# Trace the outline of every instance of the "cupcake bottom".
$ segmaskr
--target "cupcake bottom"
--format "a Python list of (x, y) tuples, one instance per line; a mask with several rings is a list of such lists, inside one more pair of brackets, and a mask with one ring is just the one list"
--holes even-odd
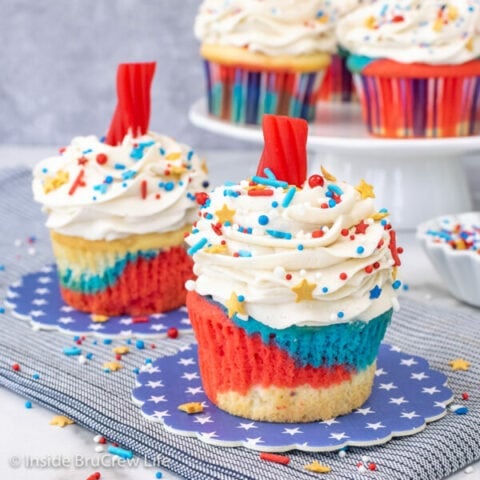
[(394, 138), (426, 138), (453, 137), (477, 135), (480, 133), (480, 73), (480, 62), (471, 62), (471, 72), (466, 65), (453, 69), (418, 65), (406, 66), (399, 71), (401, 64), (387, 61), (376, 61), (367, 67), (362, 74), (358, 73), (354, 74), (354, 81), (362, 106), (364, 120), (368, 130), (374, 136)]
[(319, 101), (332, 102), (340, 102), (349, 103), (355, 99), (355, 88), (352, 75), (346, 66), (347, 58), (341, 55), (332, 55), (332, 61), (330, 65), (327, 69), (319, 91), (318, 98)]
[(368, 322), (358, 322), (320, 327), (293, 327), (283, 330), (269, 329), (250, 317), (247, 321), (228, 319), (224, 308), (219, 304), (190, 291), (187, 295), (187, 307), (199, 346), (199, 367), (205, 392), (209, 399), (220, 408), (232, 414), (255, 420), (278, 422), (304, 422), (324, 420), (348, 413), (362, 405), (371, 393), (375, 370), (375, 364), (379, 346), (391, 317), (391, 310)]
[(52, 244), (58, 268), (61, 295), (66, 303), (78, 310), (96, 314), (110, 316), (126, 314), (139, 315), (168, 311), (184, 305), (186, 293), (184, 286), (185, 281), (193, 277), (191, 260), (182, 245), (185, 228), (179, 231), (163, 234), (134, 235), (114, 241), (90, 241), (82, 238), (65, 236), (51, 231)]
[(295, 57), (282, 56), (272, 57), (247, 51), (239, 48), (209, 45), (204, 45), (201, 51), (204, 61), (209, 114), (234, 123), (260, 124), (263, 114), (275, 114), (302, 118), (310, 122), (315, 116), (315, 105), (318, 99), (318, 90), (324, 76), (324, 72), (330, 61), (330, 55), (322, 53)]

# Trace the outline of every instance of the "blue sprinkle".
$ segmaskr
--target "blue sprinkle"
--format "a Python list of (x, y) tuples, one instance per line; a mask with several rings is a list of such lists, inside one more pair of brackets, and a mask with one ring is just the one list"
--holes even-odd
[(229, 221), (225, 221), (227, 222), (224, 222), (224, 226), (228, 226), (227, 227), (232, 225), (233, 224)]
[(323, 293), (327, 293), (328, 292), (328, 288), (327, 287), (323, 287), (322, 290)]
[(410, 290), (409, 289), (409, 286), (406, 284), (403, 285), (403, 290), (406, 291)]
[(97, 345), (98, 344), (97, 340), (93, 340), (92, 343), (93, 345)]
[(105, 183), (110, 184), (113, 182), (113, 177), (109, 175), (109, 176), (106, 177), (104, 181)]
[(238, 299), (239, 302), (243, 302), (245, 301), (245, 297), (242, 295), (238, 295), (237, 299)]
[(68, 356), (73, 356), (80, 355), (81, 353), (81, 349), (77, 347), (66, 347), (63, 349), (63, 353)]
[(135, 160), (140, 160), (143, 156), (143, 147), (139, 145), (138, 147), (134, 147), (131, 152), (130, 155), (131, 158)]
[(124, 165), (119, 163), (115, 163), (117, 164), (114, 164), (114, 168), (118, 170), (123, 170), (127, 167)]
[(112, 342), (112, 340), (108, 338), (104, 339), (103, 340), (103, 344), (106, 345), (110, 345)]
[(276, 180), (276, 176), (275, 175), (270, 168), (266, 167), (264, 170), (264, 173), (269, 179)]
[(123, 179), (124, 180), (132, 179), (136, 176), (137, 172), (133, 170), (128, 170), (124, 172), (123, 171), (121, 175)]
[(464, 406), (460, 406), (452, 408), (453, 413), (454, 413), (458, 415), (464, 415), (468, 413), (468, 407)]
[(157, 471), (155, 475), (155, 478), (158, 479), (162, 479), (163, 477), (163, 476), (162, 472), (158, 471)]
[(33, 379), (36, 380), (40, 379), (40, 375), (38, 373), (34, 373), (32, 376)]
[(81, 337), (79, 335), (75, 335), (73, 338), (73, 339), (75, 342), (79, 340), (80, 340)]
[(244, 250), (239, 250), (238, 253), (240, 257), (252, 257), (252, 256), (251, 252)]
[(399, 280), (397, 280), (393, 282), (392, 287), (392, 288), (396, 290), (396, 289), (400, 288), (401, 284), (401, 281)]
[(366, 249), (362, 246), (358, 246), (356, 250), (358, 254), (363, 254), (365, 250)]
[(378, 211), (381, 213), (388, 213), (388, 209), (384, 208), (383, 208)]
[(138, 367), (135, 367), (132, 371), (134, 372), (132, 373), (139, 374), (140, 371)]
[(159, 148), (159, 152), (163, 157), (166, 153), (166, 152), (164, 148), (162, 147)]
[(144, 141), (146, 142), (142, 142), (138, 145), (141, 146), (143, 150), (144, 149), (148, 147), (152, 146), (156, 143), (153, 141)]
[(110, 454), (116, 455), (124, 459), (129, 459), (133, 458), (133, 453), (134, 452), (110, 445), (107, 450)]
[(209, 220), (213, 218), (213, 214), (209, 213), (208, 212), (205, 216), (205, 218)]
[(288, 191), (284, 198), (282, 202), (282, 206), (283, 208), (287, 208), (290, 204), (296, 192), (296, 188), (295, 187), (291, 187)]
[(4, 307), (0, 307), (0, 314), (6, 313), (5, 312), (5, 308)]
[(192, 246), (187, 250), (188, 255), (193, 255), (200, 250), (206, 245), (208, 241), (207, 238), (203, 237), (202, 239)]
[(273, 230), (266, 230), (266, 234), (267, 233), (273, 237), (276, 238), (281, 239), (285, 239), (289, 240), (292, 238), (292, 234), (291, 233)]
[(224, 197), (225, 196), (236, 197), (240, 196), (240, 192), (229, 189), (225, 189), (223, 192)]
[(225, 187), (229, 187), (234, 186), (237, 184), (231, 181), (226, 181), (224, 184)]
[(174, 182), (170, 181), (165, 183), (164, 188), (167, 191), (172, 191), (174, 188), (175, 187)]
[(85, 149), (87, 150), (82, 151), (82, 155), (85, 155), (92, 152), (93, 151), (90, 147), (90, 149)]
[(152, 364), (153, 362), (151, 358), (146, 358), (144, 361), (145, 364)]
[(263, 226), (268, 224), (269, 222), (269, 217), (266, 215), (260, 215), (258, 218), (258, 223)]
[(386, 219), (382, 219), (380, 223), (383, 227), (384, 226), (387, 225), (388, 221)]
[(334, 199), (330, 199), (328, 202), (329, 207), (332, 208), (336, 206), (336, 203)]
[(47, 173), (48, 171), (48, 169), (46, 168), (42, 168), (42, 173)]
[(210, 185), (209, 181), (206, 180), (202, 182), (202, 187), (206, 189), (206, 187), (207, 189)]
[(343, 318), (344, 316), (344, 312), (340, 311), (337, 313), (337, 317), (339, 318)]
[(94, 190), (98, 191), (103, 194), (105, 194), (106, 193), (108, 188), (107, 184), (98, 184), (93, 187)]
[(136, 348), (141, 350), (145, 348), (145, 345), (143, 340), (137, 339), (135, 344)]
[(91, 360), (93, 357), (93, 353), (89, 353), (91, 352), (87, 353), (85, 357), (89, 360)]
[(194, 152), (195, 151), (191, 150), (187, 153), (187, 159), (189, 162), (192, 158), (194, 154)]
[(297, 247), (297, 248), (299, 251), (303, 251), (304, 247), (302, 244), (299, 244)]
[(333, 194), (331, 191), (327, 191), (326, 193), (325, 191), (325, 196), (329, 198), (332, 198)]
[(179, 186), (183, 186), (184, 184), (184, 183), (181, 179), (178, 183)]
[(25, 404), (25, 408), (30, 409), (32, 408), (32, 405), (31, 401), (26, 401)]
[(271, 205), (273, 208), (277, 208), (279, 204), (277, 201), (273, 201), (271, 204)]
[(338, 186), (334, 184), (330, 184), (327, 188), (334, 193), (340, 196), (341, 195), (344, 193), (342, 189)]
[(131, 339), (127, 339), (126, 342), (127, 345), (131, 345), (132, 344), (132, 340)]
[(273, 179), (260, 177), (258, 176), (252, 176), (252, 181), (258, 184), (263, 185), (269, 185), (267, 186), (286, 188), (288, 185), (288, 183), (284, 181), (280, 181)]
[(122, 187), (126, 188), (128, 185), (125, 181), (123, 184), (122, 182)]

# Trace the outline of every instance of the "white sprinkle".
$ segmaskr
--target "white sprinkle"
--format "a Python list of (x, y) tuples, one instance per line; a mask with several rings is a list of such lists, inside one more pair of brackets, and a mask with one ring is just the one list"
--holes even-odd
[(193, 280), (187, 280), (185, 284), (185, 287), (187, 291), (194, 291), (196, 284), (197, 283)]
[(101, 445), (97, 445), (95, 448), (95, 452), (97, 453), (101, 453), (105, 451), (104, 447)]
[(102, 435), (97, 435), (93, 437), (93, 441), (96, 443), (99, 443), (102, 438)]
[(305, 269), (301, 269), (299, 273), (301, 277), (305, 277), (307, 273)]
[(347, 457), (346, 456), (346, 452), (345, 450), (341, 450), (338, 452), (338, 456), (341, 458)]
[(470, 474), (474, 472), (474, 467), (472, 466), (468, 466), (464, 471), (465, 474)]
[(315, 274), (315, 278), (318, 280), (322, 278), (323, 274), (322, 272), (316, 272)]
[(283, 267), (279, 266), (278, 266), (274, 269), (273, 273), (276, 278), (283, 278), (285, 275), (285, 270)]
[(81, 364), (85, 364), (87, 361), (86, 357), (83, 355), (79, 355), (78, 358), (79, 363)]
[(365, 455), (361, 457), (363, 462), (366, 463), (370, 462), (370, 457)]
[(36, 249), (34, 247), (30, 247), (29, 249), (28, 247), (28, 254), (33, 256), (34, 255), (36, 254)]
[(357, 467), (359, 472), (361, 473), (365, 473), (367, 471), (366, 467), (362, 464)]
[(22, 245), (22, 241), (21, 239), (17, 239), (14, 241), (14, 245), (17, 247), (21, 246)]

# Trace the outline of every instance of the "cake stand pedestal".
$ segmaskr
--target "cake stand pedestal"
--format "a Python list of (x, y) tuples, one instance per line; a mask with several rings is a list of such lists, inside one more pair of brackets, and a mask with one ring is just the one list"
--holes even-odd
[[(338, 178), (357, 185), (362, 178), (375, 187), (377, 208), (386, 208), (392, 212), (392, 220), (397, 230), (414, 230), (419, 223), (441, 214), (466, 212), (472, 209), (472, 200), (461, 159), (468, 154), (480, 152), (480, 136), (434, 139), (382, 139), (369, 136), (362, 121), (360, 105), (356, 104), (319, 104), (315, 122), (309, 126), (308, 147), (310, 151), (309, 172), (318, 171), (321, 164)], [(192, 105), (189, 114), (191, 122), (198, 127), (230, 137), (260, 143), (264, 142), (261, 127), (252, 125), (238, 125), (209, 116), (205, 100), (201, 99)]]

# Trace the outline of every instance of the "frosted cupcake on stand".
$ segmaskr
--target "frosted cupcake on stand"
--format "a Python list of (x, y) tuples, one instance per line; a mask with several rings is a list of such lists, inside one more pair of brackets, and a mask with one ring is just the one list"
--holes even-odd
[(258, 124), (265, 113), (281, 114), (313, 120), (319, 88), (326, 68), (330, 62), (330, 53), (336, 46), (327, 21), (329, 0), (310, 0), (299, 2), (291, 0), (234, 0), (227, 2), (220, 0), (203, 0), (195, 21), (195, 34), (201, 42), (201, 55), (204, 60), (209, 113), (215, 116), (236, 123)]
[(117, 76), (119, 103), (105, 141), (93, 136), (77, 137), (55, 157), (48, 158), (37, 164), (34, 170), (33, 190), (35, 199), (42, 204), (46, 215), (59, 275), (60, 291), (65, 302), (79, 310), (106, 316), (125, 314), (138, 315), (172, 310), (184, 304), (186, 292), (184, 282), (192, 277), (192, 263), (184, 248), (184, 234), (189, 231), (197, 215), (196, 192), (206, 189), (208, 185), (205, 166), (192, 149), (164, 135), (159, 135), (148, 130), (150, 110), (150, 87), (156, 64), (121, 64)]

